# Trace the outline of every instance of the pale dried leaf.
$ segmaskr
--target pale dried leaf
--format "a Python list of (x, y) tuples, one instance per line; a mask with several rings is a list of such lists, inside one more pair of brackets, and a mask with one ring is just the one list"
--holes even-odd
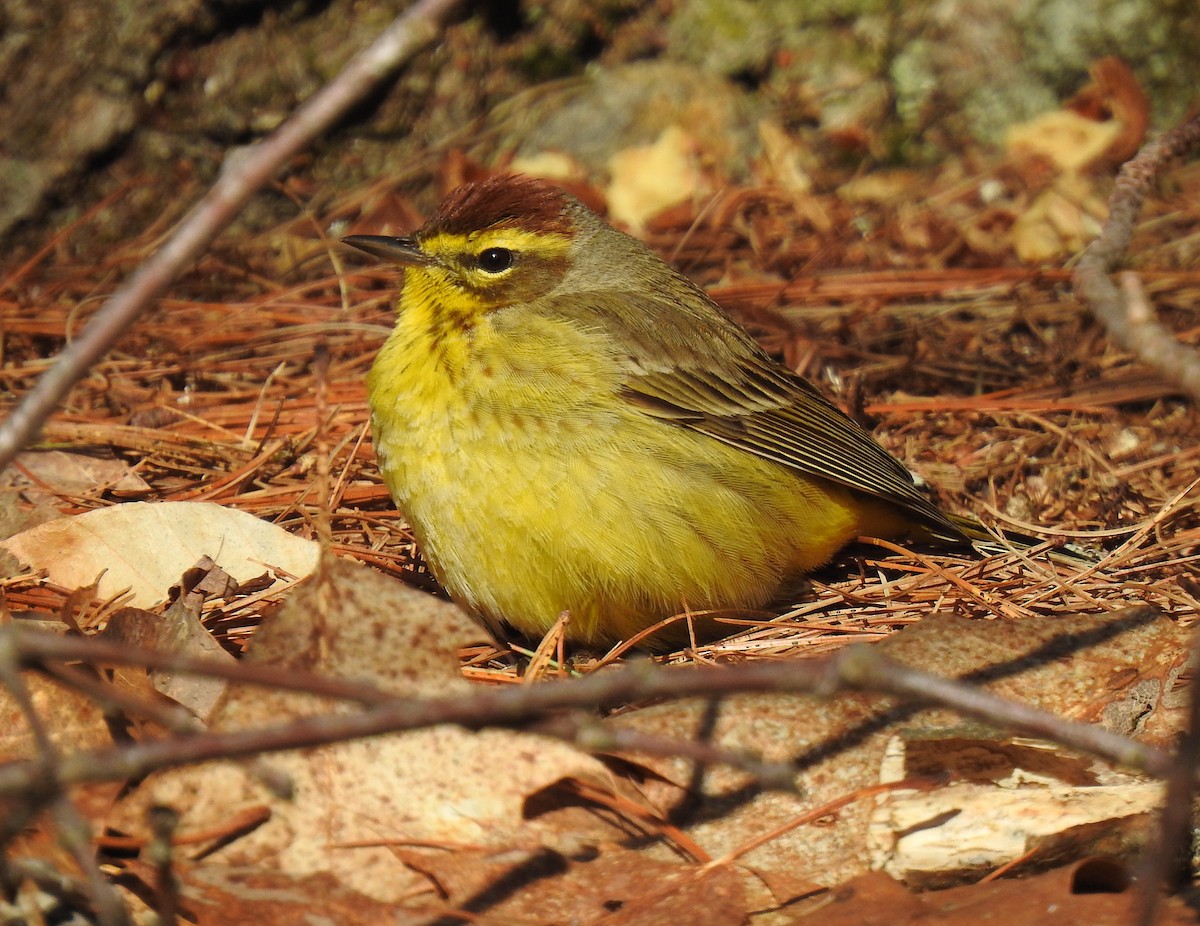
[[(734, 866), (706, 867), (647, 859), (642, 853), (607, 845), (597, 856), (580, 859), (567, 858), (548, 851), (493, 853), (475, 851), (403, 850), (404, 859), (430, 876), (446, 894), (451, 909), (460, 908), (479, 911), (472, 921), (489, 926), (505, 926), (516, 923), (603, 923), (607, 926), (648, 926), (684, 920), (690, 926), (723, 926), (745, 922), (748, 910), (745, 883), (754, 881)], [(520, 890), (496, 891), (495, 885), (520, 885)], [(490, 897), (488, 904), (475, 904), (478, 897)]]
[(606, 194), (611, 218), (637, 231), (652, 217), (666, 208), (692, 197), (700, 189), (701, 177), (695, 162), (696, 143), (686, 131), (675, 124), (665, 129), (656, 142), (650, 145), (626, 149), (613, 155), (609, 163), (610, 182)]
[(148, 492), (150, 487), (124, 460), (97, 457), (57, 450), (45, 451), (28, 451), (18, 454), (14, 464), (0, 473), (0, 483), (21, 489), (27, 498), (36, 503), (54, 504), (60, 501), (58, 495), (79, 496), (107, 491), (126, 493)]
[(895, 201), (910, 195), (913, 188), (923, 181), (916, 171), (901, 169), (875, 171), (849, 181), (838, 188), (839, 197), (849, 203), (886, 203)]
[(1, 547), (35, 570), (44, 570), (51, 581), (68, 589), (90, 584), (102, 573), (97, 594), (106, 599), (128, 589), (130, 606), (151, 607), (164, 600), (170, 587), (205, 554), (209, 556), (238, 581), (250, 580), (270, 568), (298, 578), (310, 573), (318, 560), (318, 545), (244, 512), (214, 504), (182, 502), (138, 503), (119, 505), (45, 523), (0, 542)]
[[(38, 675), (27, 673), (22, 676), (28, 688), (35, 713), (39, 716), (53, 744), (60, 749), (102, 748), (113, 743), (102, 709), (91, 699), (75, 691)], [(0, 686), (0, 763), (34, 758), (37, 754), (37, 748), (24, 715), (5, 687)]]
[[(219, 661), (234, 662), (234, 657), (224, 650), (201, 623), (198, 612), (188, 606), (186, 597), (180, 597), (162, 614), (134, 608), (123, 608), (114, 614), (98, 637), (109, 642)], [(117, 671), (115, 678), (135, 689), (141, 687), (140, 678), (145, 677), (147, 684), (160, 694), (177, 702), (203, 720), (207, 720), (228, 683), (222, 679), (164, 670), (146, 671), (127, 666)]]
[(886, 783), (927, 776), (948, 777), (953, 783), (929, 791), (897, 790), (880, 795), (871, 816), (868, 833), (872, 868), (885, 871), (913, 888), (935, 889), (977, 879), (1019, 858), (1055, 859), (1126, 855), (1143, 841), (1163, 795), (1163, 783), (1145, 780), (1043, 742), (1006, 735), (973, 723), (943, 731), (913, 730), (891, 738), (879, 777)]
[(1108, 210), (1103, 199), (1088, 180), (1077, 175), (1063, 175), (1052, 186), (1041, 193), (1028, 208), (1019, 215), (1011, 231), (1013, 246), (1021, 260), (1031, 263), (1051, 261), (1076, 253), (1097, 236)]
[[(221, 763), (160, 775), (141, 788), (121, 813), (122, 827), (137, 827), (146, 803), (165, 803), (183, 812), (180, 832), (211, 831), (249, 806), (269, 804), (273, 814), (270, 822), (217, 852), (213, 860), (227, 864), (262, 864), (296, 875), (330, 871), (345, 885), (380, 899), (396, 899), (427, 884), (385, 845), (414, 842), (501, 847), (531, 839), (524, 813), (526, 799), (565, 777), (608, 783), (610, 776), (602, 764), (586, 754), (546, 738), (498, 730), (471, 733), (457, 727), (441, 727), (271, 756), (268, 764), (291, 777), (296, 795), (289, 802), (276, 799), (239, 764)], [(416, 696), (450, 696), (468, 688), (458, 669), (457, 649), (483, 633), (459, 608), (352, 563), (334, 560), (322, 566), (261, 629), (250, 650), (254, 660), (367, 681), (392, 692)], [(352, 708), (303, 694), (234, 686), (213, 716), (214, 730), (243, 730)]]
[(1164, 792), (1160, 783), (1141, 782), (1124, 785), (1077, 788), (1058, 786), (1019, 789), (965, 784), (951, 785), (928, 794), (900, 793), (889, 795), (872, 818), (873, 866), (918, 889), (936, 889), (978, 879), (1014, 860), (1030, 856), (1055, 859), (1088, 857), (1099, 854), (1134, 855), (1151, 829)]
[(539, 153), (515, 158), (509, 166), (513, 172), (551, 180), (585, 182), (587, 178), (586, 169), (573, 156), (561, 151), (544, 151)]
[(1025, 156), (1038, 156), (1048, 160), (1064, 172), (1078, 171), (1099, 159), (1122, 133), (1124, 124), (1116, 120), (1096, 121), (1069, 110), (1058, 110), (1039, 115), (1026, 122), (1008, 127), (1005, 134), (1005, 146), (1011, 154)]
[[(916, 668), (957, 677), (989, 669), (982, 682), (992, 691), (1083, 722), (1103, 723), (1122, 732), (1135, 731), (1150, 741), (1164, 742), (1181, 729), (1186, 715), (1174, 687), (1189, 645), (1189, 632), (1166, 617), (1142, 608), (1112, 615), (977, 621), (941, 615), (926, 619), (879, 644), (892, 658)], [(795, 762), (797, 794), (758, 792), (746, 774), (723, 767), (711, 767), (699, 778), (694, 823), (684, 827), (689, 836), (716, 856), (734, 850), (825, 803), (879, 783), (887, 742), (900, 731), (910, 738), (959, 724), (962, 720), (949, 710), (916, 710), (876, 696), (843, 694), (833, 701), (801, 696), (747, 695), (724, 699), (718, 707), (698, 701), (661, 705), (624, 715), (612, 722), (673, 739), (704, 736), (720, 748), (761, 753), (769, 760)], [(874, 801), (866, 798), (843, 808), (820, 824), (792, 829), (739, 859), (759, 870), (788, 869), (819, 884), (833, 885), (869, 869), (867, 828)], [(692, 787), (693, 764), (687, 760), (637, 756), (635, 760), (675, 785), (646, 781), (647, 798), (667, 808), (681, 800), (683, 787)]]
[(798, 196), (808, 196), (813, 191), (813, 179), (804, 166), (806, 152), (795, 138), (787, 133), (779, 124), (771, 120), (763, 119), (758, 122), (758, 136), (763, 149), (760, 161), (760, 173), (765, 181)]

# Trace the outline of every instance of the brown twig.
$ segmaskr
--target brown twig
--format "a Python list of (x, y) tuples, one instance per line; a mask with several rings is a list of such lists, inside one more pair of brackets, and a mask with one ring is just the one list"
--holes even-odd
[(766, 787), (778, 790), (796, 790), (796, 770), (792, 765), (782, 762), (766, 762), (751, 752), (725, 749), (700, 741), (664, 737), (626, 728), (618, 728), (604, 724), (592, 715), (585, 714), (568, 717), (555, 717), (533, 728), (537, 732), (570, 742), (584, 751), (595, 753), (637, 752), (642, 754), (685, 758), (704, 765), (720, 764), (746, 772)]
[(1109, 201), (1109, 216), (1100, 235), (1081, 255), (1073, 279), (1078, 296), (1108, 330), (1114, 339), (1144, 362), (1175, 382), (1196, 401), (1200, 401), (1200, 356), (1179, 343), (1168, 329), (1157, 321), (1147, 300), (1140, 293), (1140, 286), (1124, 281), (1127, 294), (1124, 299), (1108, 276), (1125, 259), (1135, 223), (1146, 195), (1165, 164), (1192, 149), (1200, 140), (1200, 114), (1142, 148), (1138, 155), (1123, 166)]
[[(989, 667), (962, 680), (945, 679), (900, 665), (872, 647), (850, 646), (825, 659), (755, 663), (736, 667), (674, 670), (641, 663), (562, 682), (482, 690), (454, 698), (404, 699), (383, 696), (360, 713), (313, 716), (282, 725), (238, 732), (198, 734), (66, 756), (56, 763), (54, 782), (60, 788), (91, 781), (124, 780), (164, 767), (328, 744), (348, 739), (451, 723), (471, 729), (490, 727), (529, 728), (562, 711), (667, 698), (701, 697), (712, 698), (746, 692), (813, 693), (827, 696), (842, 690), (870, 691), (948, 706), (967, 715), (1066, 745), (1162, 777), (1172, 768), (1169, 754), (1091, 725), (1068, 721), (1042, 710), (998, 697), (976, 686), (987, 678), (1018, 670), (1022, 659)], [(45, 790), (44, 759), (0, 767), (0, 795), (26, 795)], [(1152, 608), (1133, 608), (1107, 621), (1101, 632), (1117, 632), (1156, 613)], [(330, 690), (330, 682), (291, 672), (291, 688), (311, 681), (314, 690)], [(30, 658), (19, 651), (27, 630), (11, 639), (23, 663)], [(44, 641), (36, 657), (43, 660), (54, 645)], [(214, 672), (229, 678), (229, 665), (212, 665)], [(371, 701), (356, 685), (356, 700)], [(199, 661), (191, 661), (191, 671), (204, 670)], [(133, 662), (146, 663), (141, 654), (133, 654)]]
[[(30, 731), (38, 752), (38, 759), (31, 764), (37, 781), (25, 794), (31, 807), (47, 806), (55, 823), (60, 844), (71, 856), (83, 876), (82, 881), (100, 926), (126, 926), (129, 922), (128, 913), (109, 882), (100, 871), (95, 858), (91, 827), (71, 800), (57, 773), (62, 764), (62, 758), (33, 702), (29, 689), (21, 675), (18, 648), (11, 639), (0, 644), (0, 681), (16, 703)], [(15, 835), (9, 824), (7, 836)]]
[(275, 133), (249, 148), (230, 153), (218, 181), (200, 202), (194, 206), (162, 248), (149, 259), (106, 301), (82, 335), (64, 347), (54, 364), (0, 426), (0, 469), (4, 468), (35, 435), (65, 395), (112, 346), (142, 310), (158, 297), (179, 273), (197, 259), (254, 194), (293, 156), (303, 150), (418, 50), (433, 40), (460, 0), (420, 0), (402, 14), (368, 48), (356, 55), (336, 78), (311, 97)]
[[(17, 652), (24, 665), (34, 665), (53, 660), (87, 661), (102, 665), (122, 665), (209, 677), (357, 702), (366, 705), (386, 703), (391, 699), (388, 694), (368, 685), (299, 673), (288, 667), (258, 664), (251, 662), (228, 662), (142, 648), (79, 637), (65, 637), (13, 623), (0, 627), (0, 639), (15, 637)], [(61, 681), (68, 680), (56, 672)]]
[(1167, 794), (1160, 818), (1157, 836), (1142, 859), (1139, 885), (1138, 926), (1154, 926), (1160, 901), (1168, 893), (1180, 888), (1190, 864), (1192, 801), (1195, 771), (1200, 760), (1200, 684), (1196, 684), (1197, 674), (1200, 670), (1200, 637), (1194, 639), (1189, 661), (1189, 668), (1193, 680), (1189, 687), (1189, 711), (1187, 728), (1178, 745), (1171, 770), (1167, 777)]
[(154, 806), (148, 812), (152, 839), (148, 847), (147, 856), (154, 868), (156, 901), (155, 906), (159, 926), (173, 926), (177, 923), (180, 903), (180, 882), (174, 868), (173, 842), (179, 819), (178, 811), (170, 807)]

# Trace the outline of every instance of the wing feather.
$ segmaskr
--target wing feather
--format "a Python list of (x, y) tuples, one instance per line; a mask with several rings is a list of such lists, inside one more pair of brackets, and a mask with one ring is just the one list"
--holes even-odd
[[(962, 541), (965, 534), (917, 489), (908, 470), (812, 385), (774, 361), (704, 293), (679, 277), (672, 292), (589, 293), (558, 297), (562, 314), (609, 334), (614, 353), (627, 367), (623, 393), (626, 399), (647, 414), (696, 431), (806, 475), (819, 477), (901, 507), (941, 538)], [(619, 313), (622, 324), (612, 325), (611, 314)], [(553, 296), (545, 304), (553, 312), (556, 302)]]

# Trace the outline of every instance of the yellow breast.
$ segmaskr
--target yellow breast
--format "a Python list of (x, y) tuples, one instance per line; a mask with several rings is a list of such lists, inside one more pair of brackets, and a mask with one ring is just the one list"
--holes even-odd
[(645, 415), (620, 398), (621, 363), (601, 334), (516, 309), (451, 322), (415, 308), (404, 312), (368, 378), (375, 444), (385, 479), (435, 573), (450, 594), (493, 626), (504, 620), (529, 636), (544, 633), (565, 609), (571, 612), (570, 635), (583, 642), (604, 643), (632, 635), (661, 618), (689, 609), (758, 607), (773, 598), (784, 579), (822, 564), (859, 531), (858, 505), (848, 492), (820, 480), (804, 480), (779, 466), (681, 427)]

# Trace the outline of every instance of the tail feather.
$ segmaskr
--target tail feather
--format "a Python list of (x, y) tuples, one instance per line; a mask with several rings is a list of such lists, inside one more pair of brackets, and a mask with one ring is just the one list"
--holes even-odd
[(1051, 541), (1020, 532), (1007, 530), (992, 532), (975, 519), (963, 515), (947, 514), (947, 518), (962, 535), (958, 538), (945, 538), (935, 535), (936, 540), (951, 540), (960, 545), (965, 541), (978, 552), (985, 555), (1000, 554), (1015, 550), (1026, 551), (1050, 545), (1047, 550), (1053, 560), (1078, 566), (1096, 562), (1099, 558), (1095, 553), (1073, 544), (1058, 546)]

